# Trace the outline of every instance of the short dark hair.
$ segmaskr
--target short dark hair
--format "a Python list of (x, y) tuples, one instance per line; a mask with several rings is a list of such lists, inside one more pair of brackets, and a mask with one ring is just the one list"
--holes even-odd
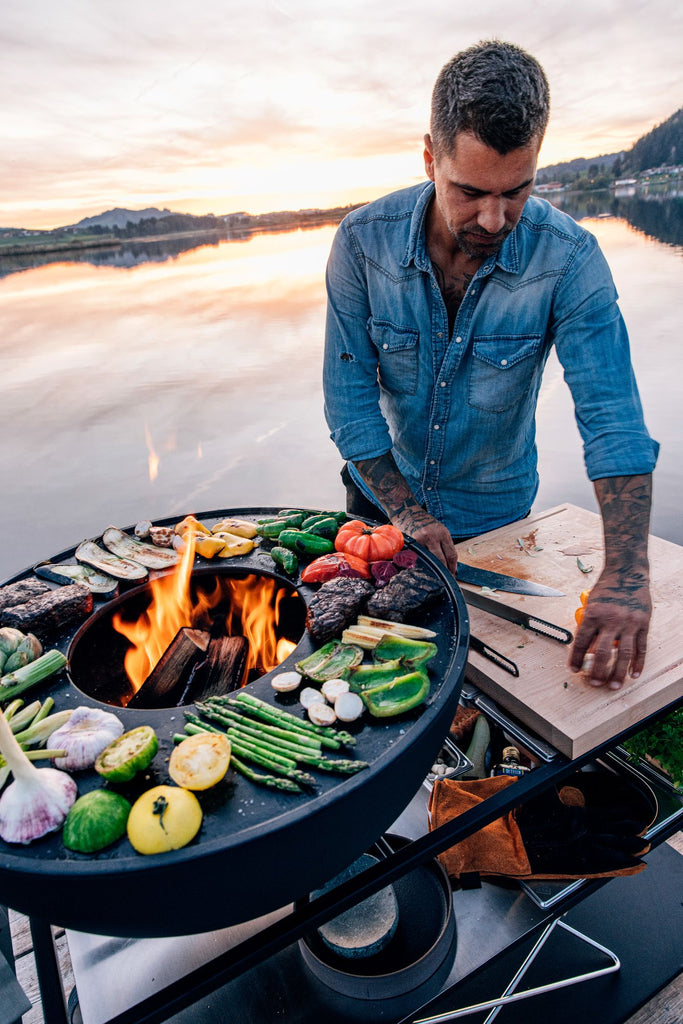
[(452, 150), (457, 133), (468, 132), (502, 155), (528, 144), (534, 137), (543, 138), (549, 117), (549, 89), (547, 79), (541, 66), (532, 56), (513, 44), (492, 40), (478, 43), (454, 56), (441, 70), (433, 89), (430, 128), (435, 155)]

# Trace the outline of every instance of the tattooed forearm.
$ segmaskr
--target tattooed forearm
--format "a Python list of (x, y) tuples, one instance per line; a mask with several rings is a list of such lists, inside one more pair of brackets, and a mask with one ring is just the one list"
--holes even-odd
[(405, 479), (400, 472), (391, 453), (386, 454), (373, 459), (357, 461), (353, 463), (363, 479), (391, 519), (399, 518), (401, 515), (408, 514), (412, 517), (421, 515), (429, 516), (420, 505)]
[(595, 490), (600, 506), (603, 522), (605, 549), (605, 570), (617, 574), (621, 588), (632, 591), (647, 583), (649, 572), (647, 550), (651, 502), (651, 475), (636, 476), (604, 478), (594, 482)]

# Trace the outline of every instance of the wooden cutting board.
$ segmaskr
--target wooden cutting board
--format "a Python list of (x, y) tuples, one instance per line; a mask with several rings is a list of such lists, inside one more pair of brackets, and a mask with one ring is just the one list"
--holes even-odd
[[(514, 678), (474, 651), (470, 651), (466, 677), (518, 720), (570, 758), (578, 757), (683, 695), (683, 548), (651, 535), (649, 542), (653, 610), (645, 669), (638, 680), (627, 679), (620, 691), (592, 687), (582, 676), (567, 670), (569, 647), (470, 606), (470, 631), (519, 665), (519, 678)], [(495, 591), (490, 597), (575, 632), (575, 614), (581, 591), (591, 588), (603, 565), (602, 523), (599, 515), (567, 503), (532, 515), (526, 519), (475, 538), (459, 547), (459, 559), (475, 566), (539, 582), (563, 591), (564, 597), (530, 597)], [(477, 589), (460, 583), (462, 590)], [(583, 573), (579, 562), (591, 572)]]

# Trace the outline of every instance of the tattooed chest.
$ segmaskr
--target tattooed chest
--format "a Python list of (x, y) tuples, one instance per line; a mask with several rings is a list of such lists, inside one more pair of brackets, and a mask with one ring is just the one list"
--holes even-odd
[(466, 273), (458, 273), (454, 271), (445, 271), (439, 264), (433, 263), (434, 269), (441, 294), (446, 308), (449, 327), (449, 334), (452, 333), (456, 317), (470, 282), (474, 275)]

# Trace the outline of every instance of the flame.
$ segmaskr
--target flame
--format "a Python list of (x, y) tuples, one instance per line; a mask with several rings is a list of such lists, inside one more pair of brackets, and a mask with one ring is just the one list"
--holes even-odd
[(150, 433), (147, 422), (145, 422), (145, 438), (148, 450), (148, 469), (150, 481), (154, 481), (157, 478), (160, 461), (160, 459), (154, 449)]
[(195, 535), (187, 532), (185, 550), (173, 573), (150, 580), (151, 602), (135, 621), (127, 620), (119, 610), (112, 618), (113, 627), (127, 638), (131, 645), (125, 654), (124, 668), (135, 692), (141, 687), (179, 630), (184, 627), (208, 628), (212, 611), (224, 600), (228, 606), (225, 622), (225, 635), (242, 635), (248, 640), (247, 673), (254, 670), (261, 675), (277, 666), (289, 655), (296, 645), (276, 633), (280, 603), (287, 593), (273, 578), (251, 575), (245, 578), (216, 577), (215, 585), (206, 592), (198, 588), (195, 596), (190, 587), (195, 551)]

